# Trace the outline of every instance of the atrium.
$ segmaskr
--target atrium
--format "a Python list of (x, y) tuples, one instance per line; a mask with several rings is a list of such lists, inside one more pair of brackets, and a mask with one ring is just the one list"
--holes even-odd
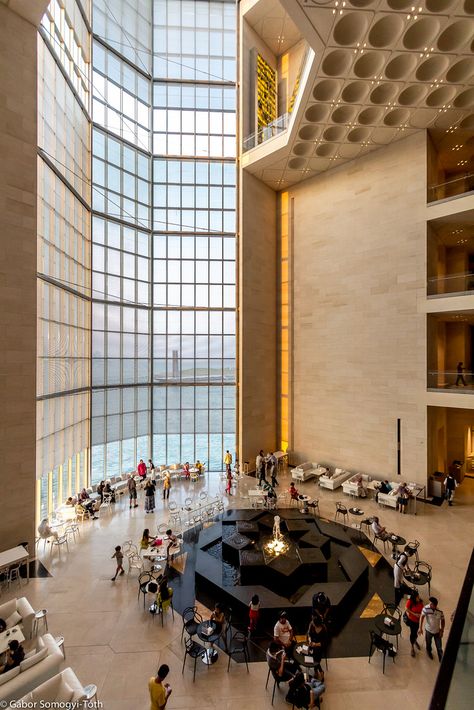
[[(222, 709), (288, 707), (285, 688), (266, 687), (265, 635), (250, 643), (250, 664), (228, 662), (222, 643), (215, 666), (198, 663), (195, 681), (181, 636), (183, 607), (196, 604), (205, 619), (212, 610), (210, 595), (194, 593), (194, 568), (209, 529), (225, 520), (250, 521), (252, 508), (269, 505), (255, 489), (259, 452), (278, 452), (278, 509), (291, 508), (288, 486), (295, 476), (301, 493), (319, 501), (318, 518), (334, 522), (337, 502), (352, 504), (349, 485), (358, 474), (369, 497), (360, 503), (366, 518), (378, 514), (386, 528), (420, 544), (420, 557), (433, 568), (431, 588), (446, 616), (445, 646), (456, 611), (472, 552), (474, 489), (474, 3), (468, 0), (266, 0), (0, 0), (0, 477), (0, 607), (24, 596), (33, 610), (48, 610), (34, 622), (61, 642), (56, 670), (0, 683), (0, 700), (15, 701), (68, 667), (82, 690), (105, 708), (141, 710), (149, 706), (148, 681), (162, 662), (170, 665), (170, 708)], [(416, 710), (430, 706), (439, 667), (422, 652), (412, 659), (406, 630), (401, 636), (396, 661), (368, 658), (370, 606), (364, 595), (357, 604), (348, 631), (328, 648), (325, 710), (356, 707)], [(137, 546), (146, 527), (161, 540), (169, 526), (179, 532), (180, 550), (168, 572), (175, 602), (174, 615), (153, 619), (137, 587), (146, 559), (112, 585), (114, 547), (130, 540)], [(346, 543), (371, 553), (367, 593), (374, 600), (377, 571), (392, 595), (392, 558), (379, 546), (359, 544), (363, 526), (350, 517)], [(377, 500), (373, 482), (407, 483), (412, 496), (405, 517)], [(149, 516), (140, 479), (137, 509), (127, 506), (129, 487), (141, 459), (156, 482), (156, 508)], [(463, 710), (472, 694), (468, 662), (452, 683), (446, 707)], [(63, 512), (84, 488), (99, 502), (79, 523)], [(42, 520), (57, 521), (61, 548), (54, 536), (37, 537)], [(105, 506), (97, 485), (110, 481), (116, 502)], [(447, 472), (456, 475), (454, 505), (445, 500)], [(225, 452), (239, 465), (227, 489)], [(241, 629), (243, 605), (228, 633)], [(161, 489), (168, 474), (172, 486), (169, 499)], [(313, 477), (291, 473), (304, 463)], [(26, 557), (7, 555), (24, 544)], [(46, 699), (60, 700), (57, 689)]]

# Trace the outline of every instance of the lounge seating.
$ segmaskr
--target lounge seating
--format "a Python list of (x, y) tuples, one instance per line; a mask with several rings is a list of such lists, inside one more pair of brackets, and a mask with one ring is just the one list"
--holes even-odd
[(36, 647), (26, 655), (20, 666), (0, 675), (0, 701), (6, 701), (15, 700), (32, 691), (43, 683), (59, 673), (60, 667), (64, 659), (62, 651), (51, 634), (47, 633), (43, 636), (36, 637)]
[(310, 462), (305, 462), (291, 469), (292, 479), (298, 481), (303, 482), (311, 478), (316, 476), (319, 470), (319, 464)]
[(82, 701), (86, 698), (83, 687), (79, 680), (71, 668), (66, 668), (65, 670), (49, 679), (21, 698), (19, 702), (28, 703), (34, 703), (36, 707), (41, 707), (41, 703), (51, 702), (62, 703), (64, 708), (66, 703), (70, 703)]
[(358, 483), (360, 476), (362, 479), (362, 484), (365, 489), (367, 488), (367, 484), (371, 481), (371, 477), (367, 474), (357, 473), (349, 479), (342, 484), (343, 492), (346, 494), (358, 497)]
[(0, 606), (0, 618), (4, 619), (7, 624), (7, 628), (20, 624), (22, 627), (23, 634), (26, 639), (31, 637), (35, 612), (35, 611), (25, 596), (20, 598), (14, 598)]
[(396, 495), (400, 482), (391, 481), (390, 483), (392, 490), (388, 493), (384, 493), (378, 492), (377, 499), (379, 504), (388, 506), (396, 509), (397, 505), (397, 495)]
[(324, 474), (319, 478), (319, 483), (322, 488), (326, 488), (332, 490), (339, 488), (345, 480), (346, 481), (354, 475), (352, 473), (343, 469), (336, 468), (333, 474), (330, 473)]

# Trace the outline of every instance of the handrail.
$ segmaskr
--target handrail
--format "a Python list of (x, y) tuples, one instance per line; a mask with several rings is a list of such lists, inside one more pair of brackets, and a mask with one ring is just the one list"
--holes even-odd
[(474, 172), (470, 173), (466, 173), (463, 175), (441, 183), (435, 185), (431, 185), (430, 184), (429, 189), (434, 189), (448, 185), (459, 181), (464, 180), (467, 178), (474, 177)]
[(474, 191), (474, 172), (469, 172), (447, 181), (434, 185), (428, 185), (428, 202), (432, 202), (445, 199), (448, 199), (469, 193)]
[[(462, 643), (462, 638), (466, 620), (468, 614), (474, 587), (474, 550), (473, 550), (454, 615), (451, 628), (439, 670), (430, 704), (429, 710), (445, 710), (445, 708), (456, 710), (449, 700), (449, 694), (458, 659), (458, 653)], [(468, 700), (470, 689), (466, 688), (466, 699), (468, 703), (472, 701)]]

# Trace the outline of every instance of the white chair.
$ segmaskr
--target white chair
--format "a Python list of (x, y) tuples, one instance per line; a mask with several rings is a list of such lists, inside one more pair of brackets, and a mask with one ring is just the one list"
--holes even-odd
[(129, 576), (132, 570), (135, 569), (139, 570), (139, 572), (142, 572), (144, 568), (144, 562), (138, 553), (133, 552), (127, 555), (128, 559), (128, 568), (127, 575)]
[(57, 547), (59, 556), (60, 559), (61, 555), (61, 549), (62, 545), (66, 545), (67, 552), (69, 552), (68, 539), (67, 535), (63, 534), (56, 539), (53, 539), (51, 543), (51, 548), (50, 553), (52, 557), (52, 555), (55, 547)]
[(199, 494), (199, 499), (202, 501), (206, 501), (208, 497), (208, 495), (207, 491), (201, 491)]
[(128, 540), (123, 543), (122, 548), (122, 552), (126, 555), (128, 555), (132, 553), (138, 555), (138, 550), (137, 545), (136, 545), (130, 540)]
[(11, 567), (9, 568), (8, 573), (8, 589), (9, 589), (11, 585), (15, 580), (20, 587), (21, 587), (20, 565), (16, 565), (18, 566)]
[(67, 525), (64, 530), (64, 535), (67, 537), (72, 537), (75, 542), (76, 539), (76, 534), (80, 535), (80, 529), (78, 524), (73, 522)]

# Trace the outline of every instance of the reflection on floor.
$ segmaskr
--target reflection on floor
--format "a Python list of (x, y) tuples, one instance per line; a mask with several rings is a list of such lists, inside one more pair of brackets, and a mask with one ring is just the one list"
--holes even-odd
[[(83, 683), (96, 682), (104, 710), (149, 710), (147, 682), (159, 663), (168, 662), (173, 693), (167, 707), (171, 710), (271, 710), (271, 689), (265, 691), (266, 663), (251, 663), (248, 674), (244, 665), (232, 662), (227, 674), (227, 656), (221, 651), (217, 662), (209, 668), (198, 660), (195, 684), (192, 680), (192, 663), (188, 660), (182, 676), (183, 645), (180, 641), (182, 626), (178, 613), (173, 624), (170, 614), (164, 620), (164, 627), (143, 608), (143, 599), (137, 600), (136, 571), (133, 578), (122, 577), (112, 584), (113, 562), (110, 558), (116, 545), (127, 539), (139, 540), (144, 527), (152, 527), (168, 520), (168, 512), (159, 498), (155, 516), (144, 515), (142, 496), (140, 492), (140, 507), (130, 511), (123, 500), (117, 504), (114, 513), (92, 523), (84, 522), (80, 539), (70, 545), (70, 555), (51, 558), (40, 549), (40, 558), (53, 577), (34, 577), (19, 590), (14, 586), (2, 595), (1, 602), (24, 593), (36, 609), (47, 608), (49, 629), (54, 634), (64, 634), (66, 641), (66, 665), (72, 666)], [(387, 664), (386, 673), (382, 675), (381, 658), (376, 655), (368, 665), (367, 627), (372, 622), (364, 616), (373, 598), (369, 595), (354, 613), (353, 633), (362, 639), (359, 656), (348, 656), (344, 647), (353, 648), (353, 640), (336, 639), (326, 675), (327, 689), (322, 706), (327, 710), (378, 710), (382, 704), (384, 710), (419, 710), (427, 708), (438, 666), (422, 651), (411, 659), (407, 632), (403, 629), (396, 662)], [(420, 505), (417, 516), (401, 515), (392, 509), (379, 508), (372, 499), (359, 503), (367, 515), (378, 514), (383, 525), (409, 539), (420, 540), (420, 557), (433, 565), (432, 593), (438, 597), (449, 627), (451, 614), (455, 607), (474, 539), (474, 480), (467, 478), (457, 490), (453, 507)], [(336, 501), (343, 499), (341, 491), (321, 490), (311, 481), (301, 485), (303, 492), (318, 498), (322, 517), (333, 520)], [(219, 477), (212, 476), (196, 485), (183, 481), (173, 487), (172, 496), (182, 506), (187, 496), (197, 496), (202, 488), (218, 494), (222, 484)], [(236, 496), (230, 499), (232, 506), (246, 506), (240, 496), (255, 486), (255, 480), (244, 476), (239, 483)], [(392, 589), (386, 566), (379, 574), (387, 595), (391, 598)], [(284, 701), (286, 689), (276, 692), (274, 709), (290, 708)], [(289, 474), (280, 476), (280, 492), (289, 485)], [(192, 587), (185, 589), (185, 597), (194, 598)], [(182, 571), (174, 570), (176, 585)], [(188, 553), (185, 570), (190, 563), (193, 553)], [(379, 562), (371, 570), (378, 576)], [(206, 617), (210, 611), (198, 605)], [(392, 563), (386, 555), (384, 566)]]

